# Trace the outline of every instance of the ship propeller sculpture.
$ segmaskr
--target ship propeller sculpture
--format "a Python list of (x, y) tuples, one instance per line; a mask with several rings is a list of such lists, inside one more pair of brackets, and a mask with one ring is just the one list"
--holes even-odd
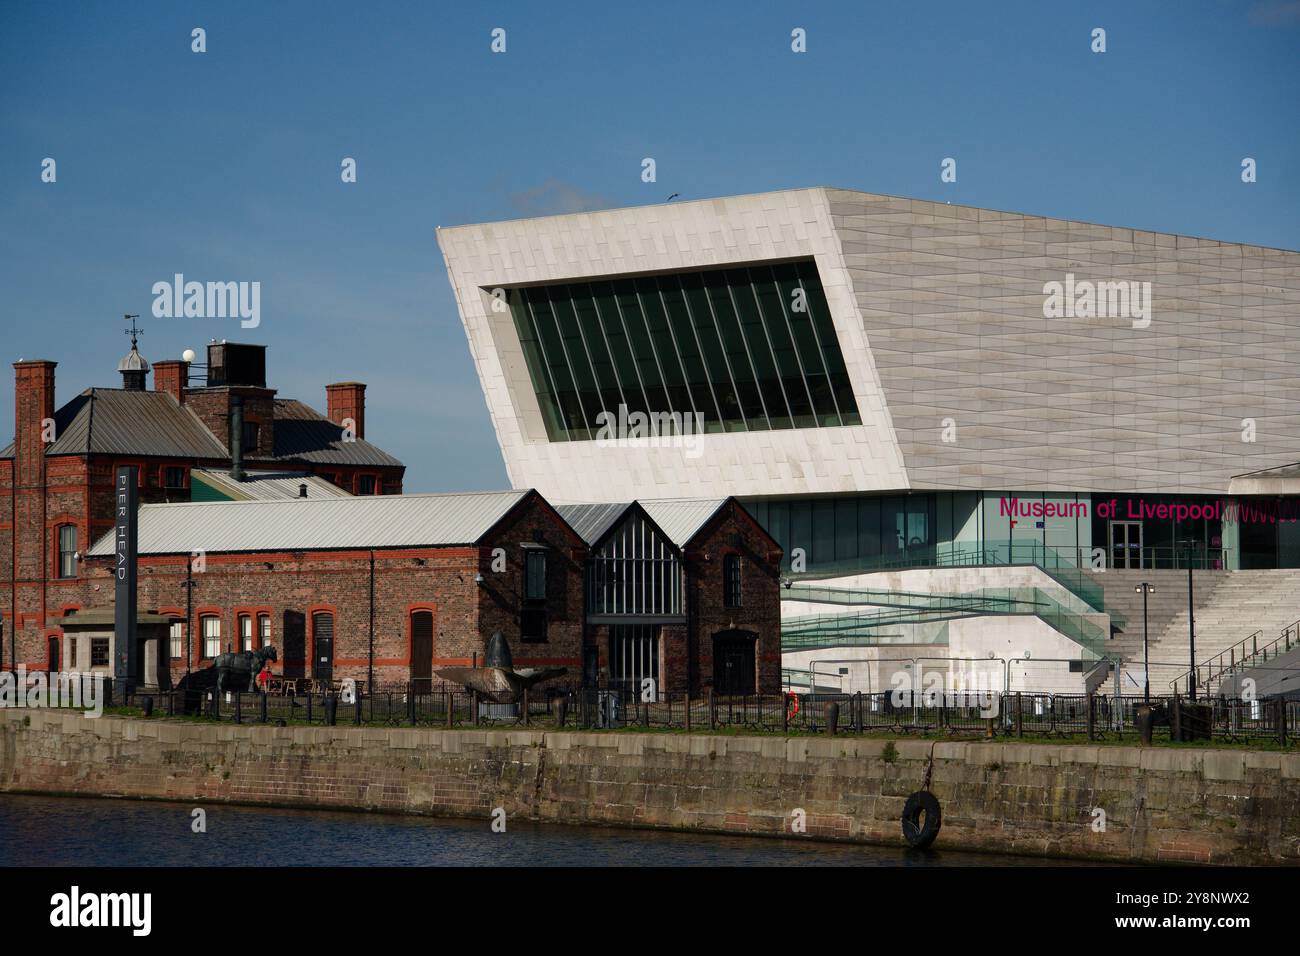
[(482, 667), (454, 667), (437, 669), (437, 676), (475, 691), (483, 698), (492, 702), (506, 704), (520, 701), (526, 689), (544, 680), (562, 676), (568, 669), (561, 667), (539, 668), (515, 668), (507, 640), (501, 632), (495, 632), (489, 640)]

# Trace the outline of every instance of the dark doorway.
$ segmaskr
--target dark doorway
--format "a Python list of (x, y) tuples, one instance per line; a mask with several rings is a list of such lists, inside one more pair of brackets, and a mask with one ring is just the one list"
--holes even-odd
[(715, 694), (728, 695), (754, 694), (756, 686), (756, 647), (757, 635), (752, 632), (740, 631), (722, 631), (713, 636), (713, 688)]
[(286, 678), (301, 678), (306, 676), (305, 664), (307, 659), (306, 636), (306, 619), (303, 613), (295, 611), (285, 611), (283, 617), (282, 642), (281, 657), (283, 661), (283, 673)]
[(599, 675), (599, 648), (594, 645), (586, 645), (583, 650), (583, 686), (592, 687), (597, 686)]
[(432, 688), (433, 630), (433, 613), (427, 610), (412, 612), (411, 625), (411, 651), (410, 674), (413, 692), (419, 694), (430, 693)]
[(48, 640), (48, 670), (51, 672), (58, 672), (60, 668), (59, 638), (51, 636)]
[(312, 635), (313, 641), (312, 676), (315, 680), (327, 682), (332, 681), (334, 654), (334, 615), (329, 612), (315, 612), (312, 618)]

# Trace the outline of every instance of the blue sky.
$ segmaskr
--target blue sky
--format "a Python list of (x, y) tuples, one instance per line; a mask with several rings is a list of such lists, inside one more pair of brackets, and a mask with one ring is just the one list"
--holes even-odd
[[(435, 239), (435, 226), (506, 218), (823, 184), (1300, 250), (1300, 3), (1295, 0), (1091, 3), (562, 3), (80, 3), (4, 1), (0, 5), (0, 268), (6, 357), (57, 359), (60, 404), (88, 385), (117, 385), (116, 362), (127, 349), (121, 314), (141, 313), (146, 358), (174, 357), (213, 338), (265, 342), (272, 385), (323, 410), (325, 383), (354, 378), (369, 383), (367, 436), (408, 463), (407, 491), (503, 488), (507, 480)], [(152, 319), (152, 285), (180, 272), (192, 279), (260, 281), (262, 326), (243, 331), (233, 319)], [(940, 183), (939, 162), (955, 156), (959, 181)], [(12, 423), (12, 379), (0, 392), (0, 416)], [(357, 159), (358, 182), (340, 182), (342, 157)], [(1257, 159), (1258, 183), (1241, 183), (1240, 161)], [(641, 158), (656, 158), (658, 182), (641, 182)], [(492, 28), (506, 29), (507, 53), (489, 51)], [(808, 53), (790, 52), (793, 28), (807, 30)], [(191, 53), (192, 28), (207, 30), (207, 53)], [(57, 160), (57, 183), (40, 182), (43, 158)], [(1092, 28), (1106, 29), (1107, 52), (1090, 52)]]

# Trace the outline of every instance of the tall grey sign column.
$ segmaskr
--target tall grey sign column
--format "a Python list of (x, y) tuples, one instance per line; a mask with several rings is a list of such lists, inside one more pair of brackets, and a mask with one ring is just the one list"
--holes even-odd
[(130, 691), (138, 674), (137, 639), (138, 466), (130, 465), (117, 467), (115, 485), (115, 607), (114, 630), (114, 683)]

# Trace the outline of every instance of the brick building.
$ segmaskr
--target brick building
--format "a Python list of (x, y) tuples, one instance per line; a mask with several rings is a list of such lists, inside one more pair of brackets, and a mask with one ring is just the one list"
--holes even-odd
[[(60, 622), (66, 614), (98, 602), (83, 567), (82, 552), (112, 525), (113, 471), (121, 464), (139, 465), (141, 502), (189, 501), (191, 472), (197, 469), (228, 469), (252, 476), (266, 470), (324, 480), (351, 494), (401, 494), (404, 469), (402, 463), (365, 440), (365, 385), (353, 381), (327, 386), (328, 414), (322, 415), (300, 401), (281, 398), (266, 383), (264, 346), (215, 343), (208, 346), (205, 379), (191, 383), (191, 365), (180, 359), (147, 363), (134, 344), (120, 364), (121, 388), (88, 388), (60, 406), (55, 399), (55, 361), (26, 359), (15, 363), (15, 441), (0, 452), (0, 610), (3, 614), (0, 662), (42, 668), (60, 665)], [(150, 370), (154, 376), (154, 390), (146, 388)]]
[[(654, 501), (554, 508), (534, 490), (459, 494), (253, 500), (141, 506), (138, 599), (143, 617), (170, 621), (168, 635), (140, 648), (146, 672), (164, 674), (173, 684), (227, 650), (276, 645), (285, 676), (335, 680), (350, 677), (386, 685), (429, 682), (436, 668), (481, 660), (492, 632), (506, 634), (519, 666), (564, 666), (564, 683), (655, 680), (661, 694), (775, 692), (780, 687), (779, 548), (734, 499)], [(59, 652), (68, 670), (106, 670), (113, 653), (111, 629), (88, 633), (68, 617)], [(112, 608), (113, 536), (110, 532), (88, 553), (84, 605), (98, 612)]]
[(562, 505), (558, 509), (589, 545), (586, 594), (588, 634), (584, 672), (589, 679), (595, 672), (608, 679), (637, 682), (650, 676), (663, 694), (698, 693), (708, 689), (727, 694), (774, 693), (780, 690), (780, 547), (734, 498), (653, 500), (610, 504)]
[[(583, 639), (582, 579), (587, 545), (547, 503), (533, 490), (482, 493), (198, 503), (141, 506), (139, 522), (139, 608), (173, 620), (165, 656), (173, 683), (227, 650), (276, 646), (285, 676), (336, 680), (349, 677), (386, 684), (429, 681), (436, 666), (467, 665), (482, 659), (488, 635), (501, 630), (512, 643), (516, 665), (567, 666), (576, 675)], [(96, 607), (112, 607), (113, 535), (109, 533), (87, 555), (87, 599)], [(111, 657), (111, 647), (91, 648), (84, 642), (62, 648), (68, 669), (95, 670)]]

